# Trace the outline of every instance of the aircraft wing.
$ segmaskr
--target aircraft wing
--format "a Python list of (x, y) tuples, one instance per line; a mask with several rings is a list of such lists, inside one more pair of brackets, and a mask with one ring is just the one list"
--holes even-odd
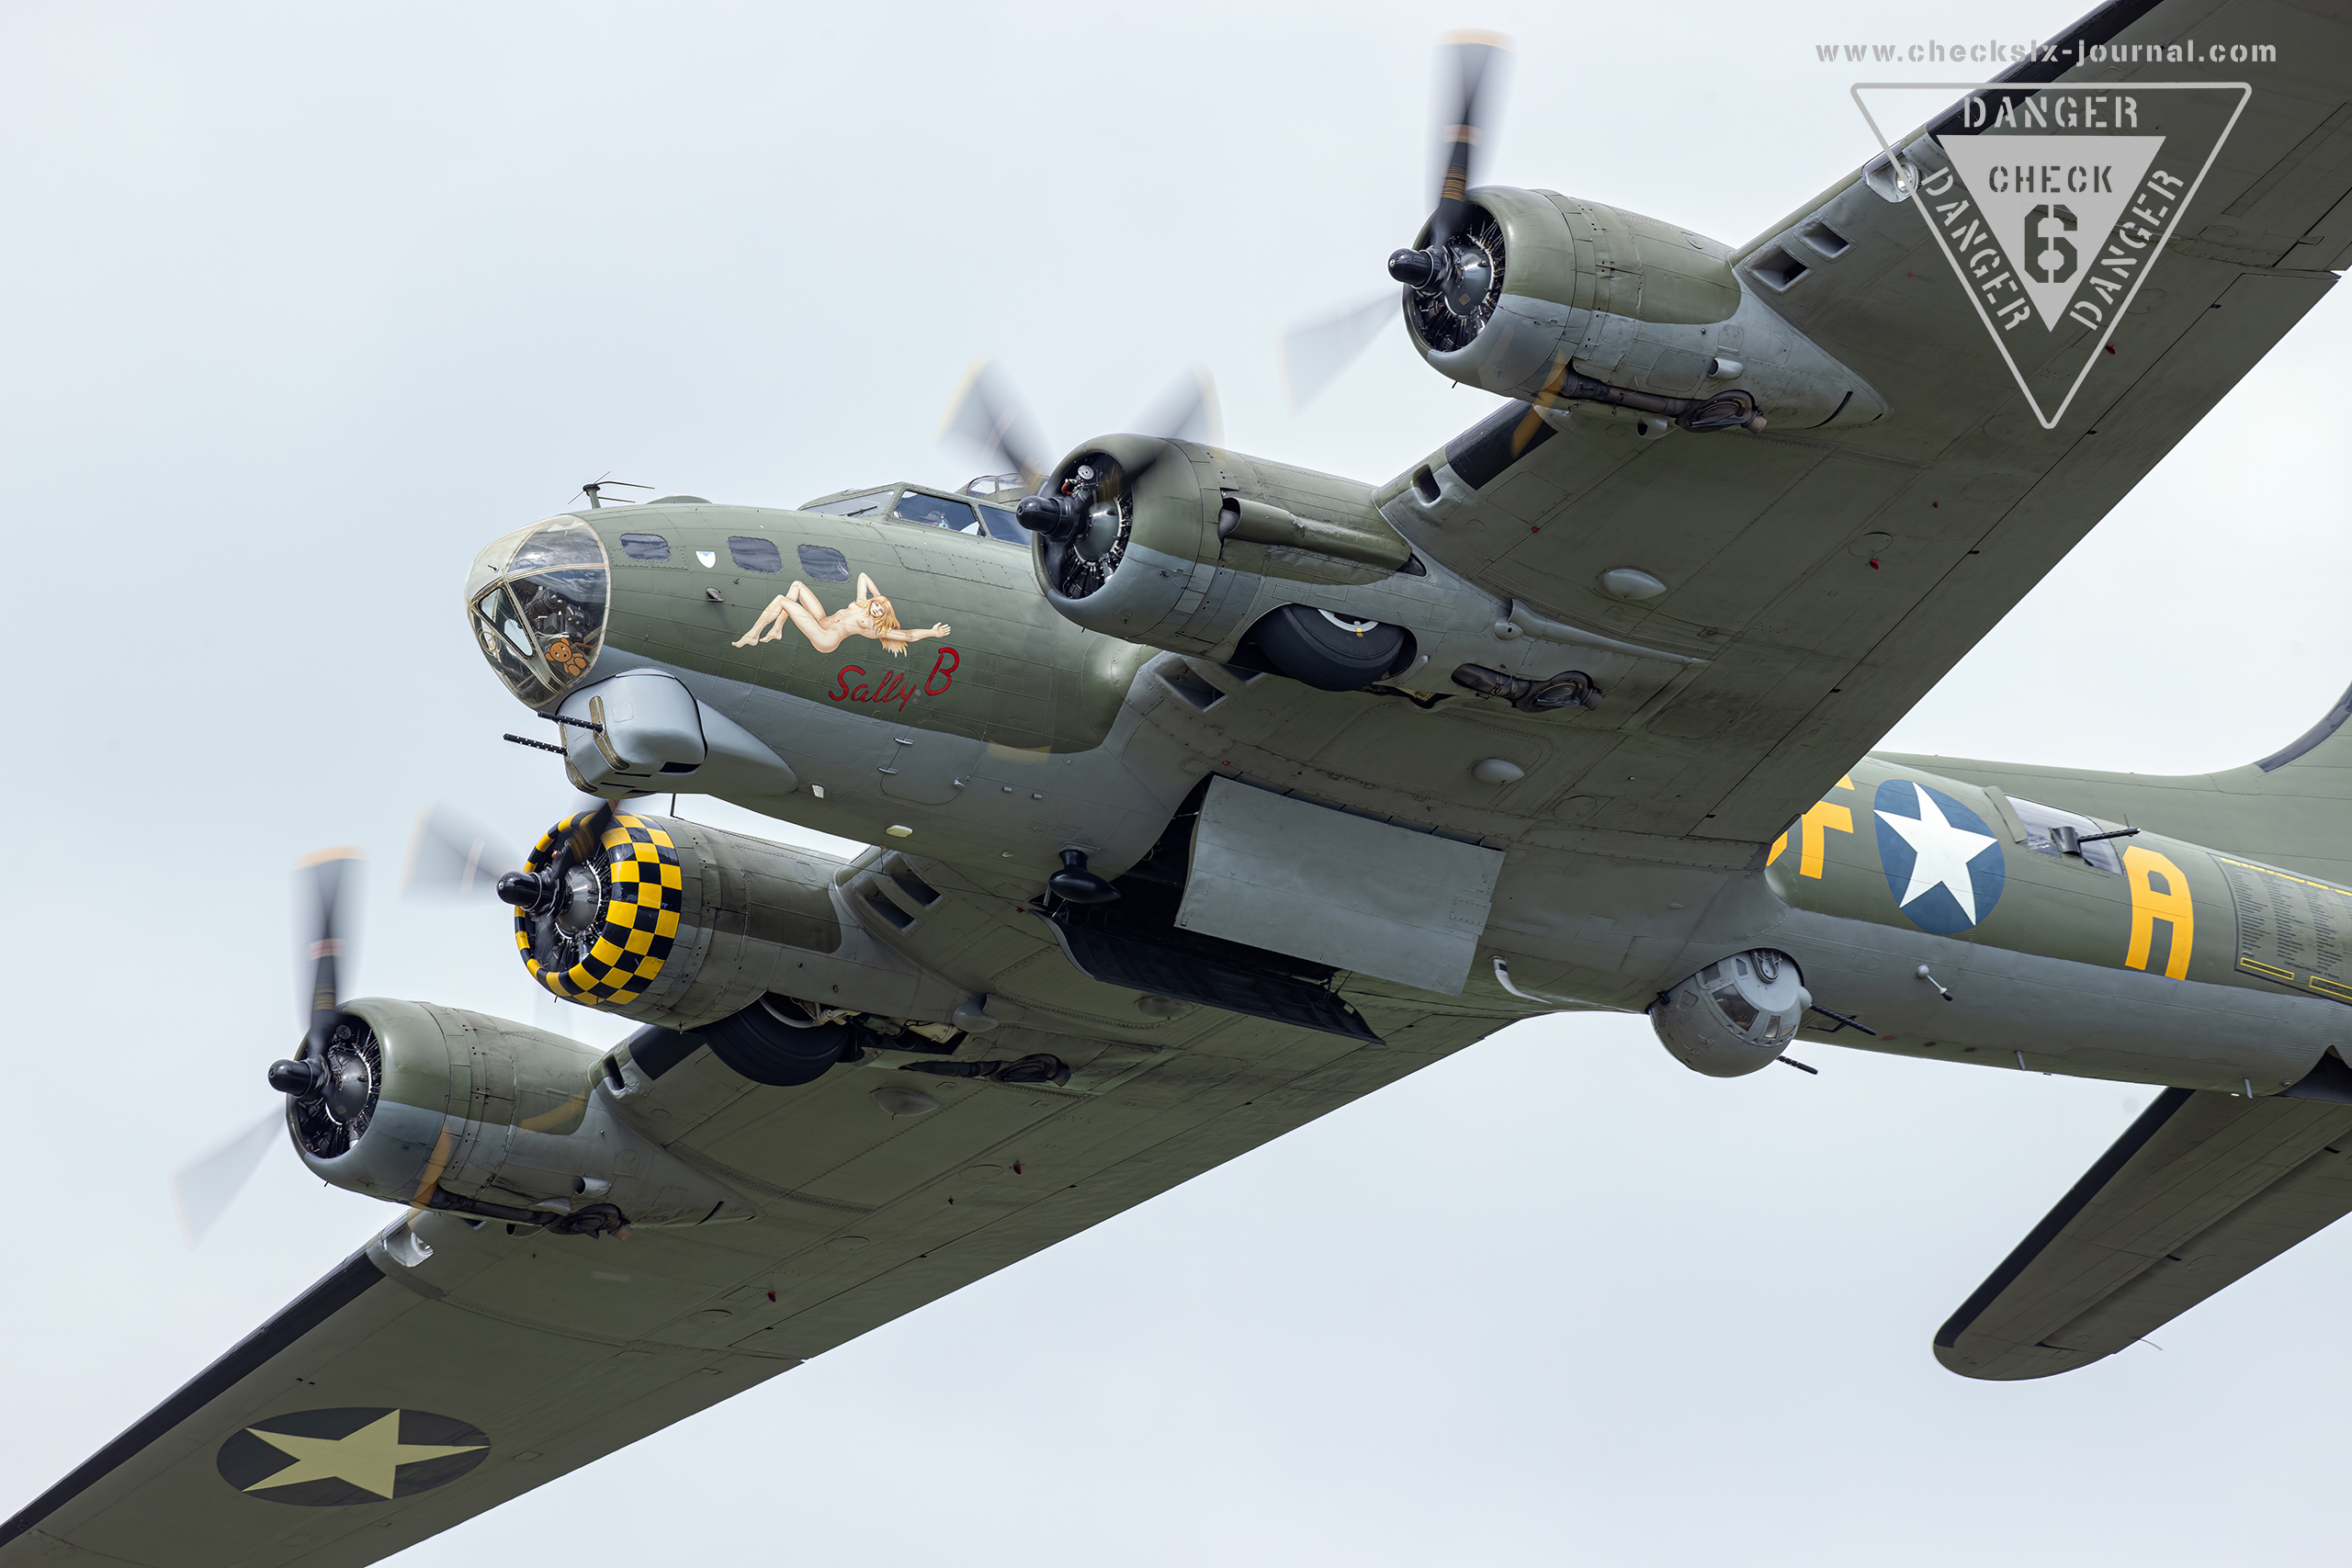
[[(2276, 40), (2276, 66), (2098, 65), (2064, 73), (2066, 85), (2255, 78), (2252, 98), (2106, 354), (2085, 329), (2066, 328), (2035, 385), (2099, 356), (2057, 429), (2043, 431), (1913, 201), (1885, 201), (1858, 175), (1837, 184), (1734, 259), (1744, 287), (1879, 390), (1892, 412), (1875, 423), (1816, 434), (1783, 428), (1639, 440), (1625, 423), (1576, 417), (1556, 432), (1516, 401), (1427, 459), (1469, 490), (1426, 533), (1431, 553), (1487, 588), (1583, 630), (1710, 661), (1554, 730), (1561, 818), (1598, 829), (1767, 841), (1878, 739), (2142, 479), (2327, 291), (2352, 252), (2352, 28), (2342, 2), (2289, 8), (2248, 0), (2118, 0), (2087, 17), (2059, 43), (2178, 44), (2185, 37)], [(1638, 567), (1669, 585), (1649, 604), (1621, 604), (1600, 591), (1600, 572)], [(1751, 264), (1783, 247), (1813, 264), (1783, 289), (1758, 281)], [(1817, 218), (1850, 243), (1832, 257), (1797, 237)], [(2059, 67), (2036, 61), (2006, 79), (2050, 80)], [(1377, 492), (1410, 502), (1408, 474)]]
[(1934, 1352), (1947, 1369), (1971, 1378), (2006, 1382), (2054, 1375), (2114, 1354), (2352, 1211), (2352, 1104), (2272, 1096), (2250, 1100), (2215, 1092), (2172, 1088), (2153, 1103), (1937, 1333)]
[[(1351, 992), (1387, 1043), (1290, 1027), (1204, 1009), (1173, 1022), (1162, 1045), (1112, 1044), (1010, 1024), (988, 1037), (992, 1053), (1057, 1052), (1077, 1069), (1068, 1087), (1004, 1085), (846, 1065), (799, 1089), (763, 1089), (721, 1066), (705, 1047), (663, 1070), (631, 1113), (663, 1127), (670, 1147), (752, 1200), (758, 1217), (730, 1225), (636, 1230), (627, 1241), (550, 1235), (426, 1213), (414, 1228), (432, 1254), (409, 1266), (378, 1238), (0, 1528), (0, 1568), (36, 1564), (241, 1568), (372, 1563), (1061, 1240), (1480, 1038), (1517, 1015), (1461, 1001), (1445, 1013)], [(937, 1103), (927, 1114), (891, 1111), (892, 1097), (914, 1089)]]

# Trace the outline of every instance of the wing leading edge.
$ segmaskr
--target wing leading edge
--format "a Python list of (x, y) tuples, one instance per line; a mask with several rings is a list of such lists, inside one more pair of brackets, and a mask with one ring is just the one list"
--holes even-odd
[[(1977, 1380), (2011, 1381), (2052, 1376), (2111, 1356), (2352, 1211), (2352, 1103), (2285, 1096), (2245, 1098), (2174, 1088), (2155, 1100), (1936, 1334), (1935, 1355), (1948, 1370)], [(2330, 1058), (2334, 1079), (2297, 1086), (2304, 1093), (2341, 1093), (2352, 1076)]]

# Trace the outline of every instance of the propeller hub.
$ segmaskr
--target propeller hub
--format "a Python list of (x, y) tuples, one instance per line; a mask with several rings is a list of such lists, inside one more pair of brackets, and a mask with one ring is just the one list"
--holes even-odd
[(1387, 273), (1395, 280), (1415, 289), (1426, 288), (1438, 282), (1443, 274), (1444, 265), (1442, 253), (1433, 247), (1428, 250), (1401, 249), (1393, 253), (1387, 262)]
[(497, 894), (502, 901), (512, 907), (526, 909), (536, 909), (547, 888), (537, 874), (522, 872), (508, 872), (499, 877), (496, 886)]
[(1067, 543), (1074, 532), (1074, 518), (1062, 497), (1040, 495), (1023, 498), (1015, 506), (1016, 521), (1023, 526), (1056, 543)]
[(326, 1076), (322, 1068), (315, 1062), (282, 1059), (272, 1064), (268, 1070), (268, 1081), (272, 1089), (302, 1100), (316, 1100), (322, 1091)]

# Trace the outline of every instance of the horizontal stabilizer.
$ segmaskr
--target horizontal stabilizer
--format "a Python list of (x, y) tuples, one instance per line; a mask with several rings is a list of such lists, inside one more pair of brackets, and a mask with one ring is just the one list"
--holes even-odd
[(2290, 1095), (2252, 1099), (2175, 1088), (2161, 1094), (1937, 1334), (1934, 1351), (1945, 1368), (1967, 1377), (1997, 1381), (2040, 1378), (2075, 1369), (2121, 1349), (2352, 1211), (2352, 1104)]

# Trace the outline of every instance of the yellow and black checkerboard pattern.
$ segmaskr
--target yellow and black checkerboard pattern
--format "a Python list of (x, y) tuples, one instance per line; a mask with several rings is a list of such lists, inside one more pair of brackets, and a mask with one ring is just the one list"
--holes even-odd
[[(663, 969), (680, 927), (684, 881), (676, 848), (666, 832), (631, 815), (616, 813), (602, 838), (608, 891), (601, 927), (578, 963), (565, 971), (544, 966), (534, 958), (527, 919), (518, 910), (515, 921), (516, 944), (532, 976), (559, 997), (588, 1006), (626, 1003), (636, 999)], [(560, 841), (582, 818), (578, 815), (560, 821), (539, 840), (526, 863), (535, 873), (553, 860)]]

